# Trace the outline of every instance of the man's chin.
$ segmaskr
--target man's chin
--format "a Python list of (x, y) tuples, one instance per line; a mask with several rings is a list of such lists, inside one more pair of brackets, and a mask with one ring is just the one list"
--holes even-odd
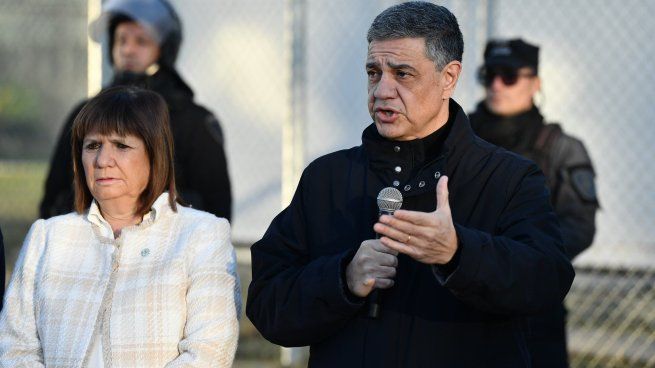
[(126, 66), (117, 68), (119, 72), (125, 72), (137, 74), (143, 74), (145, 71), (145, 69), (137, 66), (132, 65), (128, 65)]
[(398, 127), (398, 126), (390, 124), (386, 124), (380, 123), (376, 121), (375, 123), (378, 133), (383, 137), (390, 140), (401, 140), (400, 137), (404, 136)]

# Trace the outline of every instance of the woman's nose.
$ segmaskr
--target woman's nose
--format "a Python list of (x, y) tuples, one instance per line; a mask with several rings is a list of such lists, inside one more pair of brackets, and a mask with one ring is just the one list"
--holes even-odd
[(112, 166), (114, 162), (113, 151), (105, 145), (103, 145), (99, 150), (98, 148), (96, 159), (96, 166), (101, 167), (103, 167)]

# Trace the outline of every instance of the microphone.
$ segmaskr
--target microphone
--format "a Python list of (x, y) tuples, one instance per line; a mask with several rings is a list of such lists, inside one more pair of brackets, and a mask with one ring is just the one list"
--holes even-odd
[[(379, 210), (379, 216), (385, 215), (393, 215), (395, 211), (401, 208), (403, 200), (401, 192), (397, 189), (393, 187), (386, 187), (380, 191), (377, 197), (377, 203)], [(380, 310), (380, 298), (378, 289), (374, 289), (368, 296), (369, 310), (369, 318), (378, 318)], [(379, 234), (376, 234), (376, 239), (379, 239)]]

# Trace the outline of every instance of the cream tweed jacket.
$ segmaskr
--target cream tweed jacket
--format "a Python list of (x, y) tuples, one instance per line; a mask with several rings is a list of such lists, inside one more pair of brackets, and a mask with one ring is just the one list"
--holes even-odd
[(9, 284), (0, 318), (0, 367), (85, 367), (94, 335), (101, 334), (105, 367), (231, 367), (236, 349), (241, 302), (234, 250), (231, 244), (228, 222), (211, 214), (180, 206), (175, 213), (168, 204), (168, 193), (164, 193), (157, 200), (141, 224), (123, 229), (121, 236), (115, 239), (108, 223), (103, 219), (95, 202), (85, 215), (73, 213), (35, 222), (28, 233)]

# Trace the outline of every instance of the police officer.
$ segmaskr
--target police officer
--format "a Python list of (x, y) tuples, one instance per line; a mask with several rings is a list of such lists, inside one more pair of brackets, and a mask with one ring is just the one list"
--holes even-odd
[[(115, 71), (111, 86), (129, 84), (150, 89), (162, 95), (169, 106), (171, 128), (174, 140), (176, 181), (179, 193), (183, 201), (195, 208), (229, 219), (231, 218), (231, 192), (222, 131), (218, 121), (213, 114), (193, 101), (194, 93), (177, 72), (175, 63), (182, 40), (182, 25), (176, 12), (166, 0), (109, 0), (104, 5), (102, 15), (90, 25), (91, 36), (97, 43), (107, 39), (109, 59)], [(40, 206), (40, 215), (44, 218), (71, 212), (73, 200), (70, 130), (73, 120), (85, 102), (73, 109), (63, 128), (53, 156), (45, 187), (45, 193)]]
[[(539, 48), (520, 39), (507, 40), (493, 40), (488, 42), (484, 54), (484, 63), (479, 70), (478, 77), (486, 92), (485, 99), (478, 104), (476, 111), (469, 115), (472, 127), (481, 138), (531, 159), (539, 165), (546, 176), (552, 203), (560, 221), (565, 249), (571, 260), (591, 244), (595, 233), (595, 215), (598, 205), (594, 181), (594, 170), (589, 156), (582, 142), (566, 134), (558, 124), (546, 123), (533, 99), (539, 91), (541, 82), (538, 74)], [(568, 367), (565, 323), (566, 311), (563, 305), (555, 310), (531, 319), (529, 347), (534, 367)]]

